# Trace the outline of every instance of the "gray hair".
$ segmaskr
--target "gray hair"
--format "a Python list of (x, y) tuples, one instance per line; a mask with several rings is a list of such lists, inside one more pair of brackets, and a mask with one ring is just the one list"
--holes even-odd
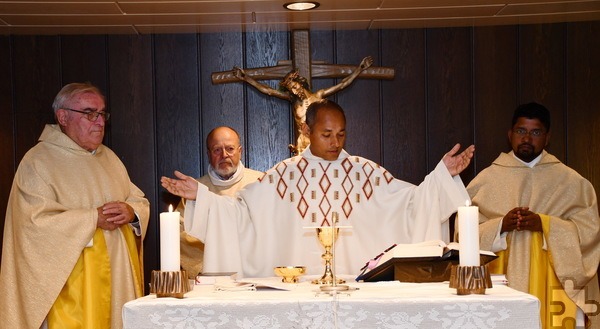
[(105, 98), (101, 91), (95, 86), (88, 82), (83, 83), (71, 83), (64, 86), (59, 92), (56, 96), (53, 102), (52, 107), (55, 114), (58, 109), (64, 108), (67, 103), (77, 96), (82, 94), (91, 93), (95, 94), (101, 97), (105, 103)]

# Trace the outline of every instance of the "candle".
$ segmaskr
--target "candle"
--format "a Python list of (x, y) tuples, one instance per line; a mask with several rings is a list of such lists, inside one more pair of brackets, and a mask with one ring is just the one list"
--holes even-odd
[(173, 212), (173, 207), (169, 204), (169, 212), (164, 212), (160, 213), (160, 253), (161, 271), (180, 271), (180, 212)]
[(464, 207), (462, 206), (458, 208), (459, 248), (459, 258), (460, 266), (480, 266), (479, 239), (479, 230), (478, 207), (474, 206), (471, 206), (470, 200), (467, 200)]

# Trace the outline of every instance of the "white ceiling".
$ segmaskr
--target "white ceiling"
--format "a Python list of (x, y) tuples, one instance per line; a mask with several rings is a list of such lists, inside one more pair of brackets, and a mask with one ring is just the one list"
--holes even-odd
[(326, 30), (345, 29), (363, 30), (368, 29), (443, 27), (546, 23), (600, 20), (600, 0), (537, 0), (321, 0), (318, 9), (302, 12), (291, 12), (284, 9), (282, 4), (292, 1), (252, 0), (190, 0), (186, 1), (164, 0), (136, 0), (114, 1), (93, 0), (83, 1), (68, 0), (56, 1), (0, 1), (0, 34), (140, 34), (163, 33), (194, 33), (240, 31), (286, 31), (296, 29)]

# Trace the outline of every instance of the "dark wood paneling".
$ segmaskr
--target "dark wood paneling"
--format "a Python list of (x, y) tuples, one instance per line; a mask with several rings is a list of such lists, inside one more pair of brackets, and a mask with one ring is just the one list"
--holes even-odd
[[(287, 146), (292, 141), (292, 131), (291, 126), (292, 114), (288, 101), (265, 95), (249, 85), (245, 85), (247, 98), (247, 110), (248, 146), (247, 151), (250, 155), (249, 167), (259, 170), (266, 170), (278, 162), (291, 156)], [(252, 68), (276, 65), (278, 60), (292, 59), (289, 53), (289, 34), (284, 32), (266, 32), (264, 33), (245, 33), (245, 67)], [(277, 90), (279, 80), (261, 81)]]
[(109, 87), (107, 79), (108, 71), (108, 64), (106, 38), (105, 36), (64, 36), (60, 38), (60, 49), (62, 81), (63, 85), (73, 82), (90, 82), (99, 88), (109, 97)]
[[(362, 156), (378, 163), (382, 163), (382, 144), (381, 127), (380, 94), (379, 90), (380, 82), (376, 80), (355, 79), (351, 85), (335, 94), (335, 99), (344, 109), (346, 113), (346, 128), (347, 132), (346, 149), (350, 154)], [(373, 65), (380, 65), (381, 61), (379, 54), (379, 31), (336, 31), (336, 63), (358, 66), (363, 58), (370, 55), (374, 61)]]
[[(200, 102), (199, 91), (198, 66), (199, 62), (197, 36), (193, 34), (186, 35), (155, 35), (155, 63), (156, 135), (156, 146), (158, 177), (166, 175), (172, 178), (174, 170), (178, 170), (189, 175), (195, 176), (199, 175), (200, 125), (199, 106)], [(166, 211), (168, 204), (177, 204), (179, 200), (161, 188), (161, 196), (159, 204), (160, 211)]]
[(567, 32), (567, 68), (567, 92), (569, 96), (567, 100), (567, 118), (566, 122), (567, 142), (567, 163), (590, 181), (596, 188), (600, 187), (600, 132), (600, 61), (600, 42), (589, 42), (599, 37), (600, 33), (600, 21), (569, 25)]
[(540, 103), (547, 107), (551, 114), (552, 120), (551, 128), (552, 134), (548, 149), (553, 154), (562, 161), (565, 161), (566, 151), (566, 136), (564, 119), (566, 119), (565, 70), (565, 24), (552, 24), (550, 25), (528, 25), (520, 27), (519, 40), (519, 62), (520, 72), (519, 76), (520, 86), (519, 102), (524, 103), (535, 101)]
[[(14, 174), (17, 164), (15, 157), (15, 150), (14, 145), (15, 141), (14, 118), (12, 99), (11, 41), (10, 37), (4, 36), (0, 38), (0, 77), (5, 77), (0, 79), (0, 157), (2, 160), (0, 162), (0, 232), (3, 232), (5, 218), (6, 208)], [(2, 249), (3, 234), (0, 234), (0, 256)]]
[(206, 137), (211, 130), (218, 126), (229, 126), (235, 129), (240, 136), (244, 154), (243, 161), (247, 166), (252, 155), (248, 152), (246, 123), (247, 115), (244, 103), (244, 86), (242, 82), (213, 85), (211, 79), (211, 73), (231, 70), (234, 66), (243, 67), (242, 33), (220, 33), (218, 34), (205, 34), (200, 36), (200, 44), (201, 66), (200, 70), (202, 103), (201, 112), (201, 118), (202, 124), (198, 152), (200, 153), (201, 165), (199, 174), (203, 175), (207, 172), (208, 164), (205, 143)]
[(111, 73), (109, 83), (110, 102), (109, 106), (112, 116), (109, 126), (112, 132), (112, 148), (123, 162), (127, 169), (132, 182), (142, 190), (150, 202), (150, 220), (144, 243), (145, 247), (144, 259), (146, 280), (150, 279), (150, 271), (159, 268), (158, 231), (158, 202), (157, 194), (159, 189), (156, 165), (156, 150), (154, 129), (155, 123), (155, 112), (152, 77), (152, 40), (150, 36), (111, 36), (108, 41), (107, 51), (109, 55), (108, 68)]
[(16, 36), (13, 40), (14, 80), (14, 96), (13, 103), (15, 110), (15, 122), (16, 158), (18, 163), (29, 149), (36, 144), (45, 124), (55, 122), (52, 107), (53, 99), (62, 87), (59, 70), (60, 66), (59, 45), (58, 38), (50, 36)]
[[(427, 30), (427, 111), (427, 125), (428, 171), (432, 170), (445, 154), (457, 143), (465, 146), (473, 143), (473, 124), (471, 102), (472, 98), (471, 29), (467, 28), (447, 28)], [(469, 166), (460, 176), (467, 182), (474, 176), (473, 166)]]
[(394, 80), (381, 82), (382, 88), (382, 138), (383, 166), (398, 178), (416, 184), (420, 183), (427, 173), (426, 160), (427, 150), (425, 146), (426, 137), (425, 110), (425, 39), (423, 30), (391, 30), (382, 32), (382, 61), (381, 65), (393, 67), (396, 71)]
[(510, 150), (507, 133), (511, 126), (512, 114), (517, 105), (517, 63), (516, 59), (517, 49), (517, 29), (513, 26), (503, 26), (499, 27), (489, 27), (475, 28), (474, 32), (473, 53), (473, 91), (474, 113), (474, 140), (476, 147), (475, 158), (472, 165), (477, 173), (487, 167), (497, 158), (500, 152), (505, 152)]
[[(329, 64), (337, 64), (335, 56), (336, 49), (335, 48), (336, 43), (335, 32), (331, 31), (315, 31), (310, 33), (311, 57), (312, 61), (320, 61)], [(312, 86), (311, 90), (315, 91), (331, 87), (337, 83), (335, 79), (329, 79), (317, 78), (319, 79), (312, 78)], [(335, 97), (329, 97), (332, 101)], [(338, 63), (342, 65), (347, 63)]]

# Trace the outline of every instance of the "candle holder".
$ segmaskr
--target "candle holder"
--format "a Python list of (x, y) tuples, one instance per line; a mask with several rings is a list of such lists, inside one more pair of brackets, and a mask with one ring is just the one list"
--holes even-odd
[(481, 294), (485, 294), (486, 288), (492, 288), (492, 283), (490, 273), (487, 265), (477, 266), (467, 266), (453, 265), (451, 271), (449, 286), (451, 288), (457, 288), (457, 295)]
[(150, 293), (155, 293), (158, 298), (166, 297), (183, 298), (184, 294), (192, 290), (190, 286), (186, 271), (159, 271), (153, 270), (151, 274)]

